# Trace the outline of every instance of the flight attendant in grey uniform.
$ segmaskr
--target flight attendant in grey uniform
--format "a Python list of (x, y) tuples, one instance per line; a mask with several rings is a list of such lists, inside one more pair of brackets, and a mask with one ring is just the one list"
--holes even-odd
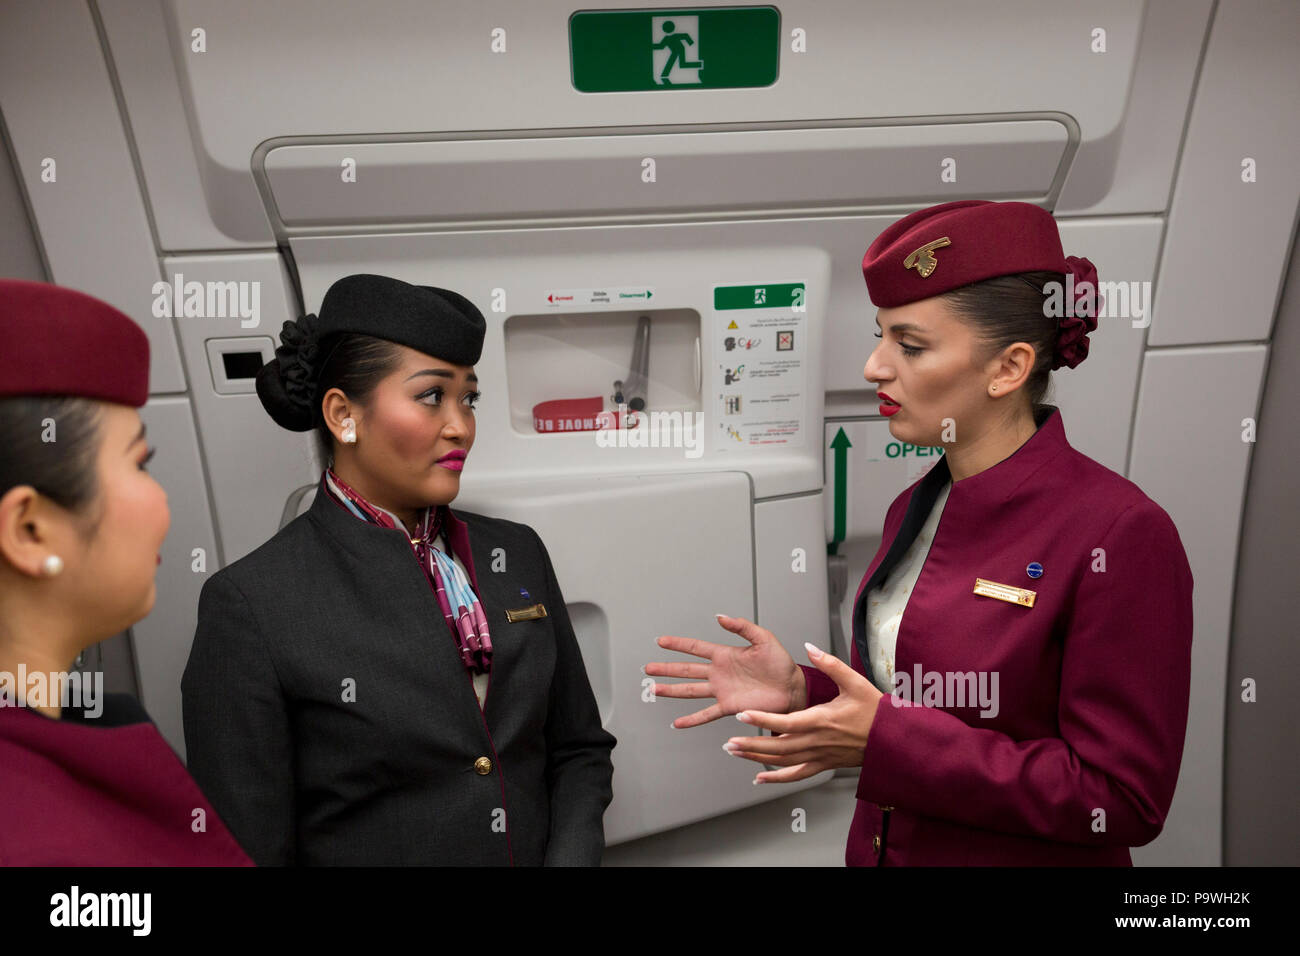
[(326, 467), (310, 508), (255, 551), (213, 575), (203, 587), (194, 642), (183, 680), (185, 732), (191, 771), (239, 840), (258, 864), (599, 865), (604, 844), (602, 816), (612, 797), (612, 736), (604, 730), (556, 576), (543, 543), (528, 525), (451, 509), (475, 436), (476, 375), (486, 327), (481, 311), (458, 293), (375, 275), (350, 275), (332, 284), (318, 313), (285, 324), (276, 356), (257, 376), (258, 397), (276, 422), (293, 431), (317, 430)]

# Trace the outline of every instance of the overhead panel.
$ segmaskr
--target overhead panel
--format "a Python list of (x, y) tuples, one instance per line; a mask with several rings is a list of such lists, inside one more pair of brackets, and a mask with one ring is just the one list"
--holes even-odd
[[(329, 227), (382, 227), (623, 217), (708, 217), (748, 211), (810, 213), (983, 196), (1039, 201), (1047, 198), (1071, 139), (1065, 123), (1049, 119), (903, 126), (848, 126), (620, 135), (461, 138), (400, 142), (312, 143), (273, 145), (264, 153), (264, 174), (276, 216), (287, 232), (306, 233)], [(958, 185), (941, 175), (959, 156)]]

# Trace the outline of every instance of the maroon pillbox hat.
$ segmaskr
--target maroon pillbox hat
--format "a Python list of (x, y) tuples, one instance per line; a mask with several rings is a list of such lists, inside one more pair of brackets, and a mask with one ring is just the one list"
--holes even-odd
[(143, 406), (148, 398), (149, 341), (142, 328), (119, 310), (86, 294), (52, 284), (0, 278), (0, 396), (59, 395), (97, 399), (135, 407)]
[(961, 286), (997, 276), (1044, 270), (1064, 273), (1068, 270), (1056, 222), (1049, 212), (1031, 203), (964, 200), (940, 204), (909, 214), (886, 228), (869, 247), (861, 264), (870, 299), (878, 308), (895, 307), (938, 295)]

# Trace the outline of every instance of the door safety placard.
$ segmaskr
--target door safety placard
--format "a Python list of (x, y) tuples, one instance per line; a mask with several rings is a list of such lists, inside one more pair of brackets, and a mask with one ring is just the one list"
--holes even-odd
[(804, 412), (807, 336), (806, 288), (802, 282), (714, 286), (712, 395), (715, 450), (801, 445)]

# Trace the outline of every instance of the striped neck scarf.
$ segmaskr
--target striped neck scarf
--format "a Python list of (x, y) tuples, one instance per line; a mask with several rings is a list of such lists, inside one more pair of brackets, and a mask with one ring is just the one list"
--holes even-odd
[(477, 674), (490, 672), (492, 649), (488, 626), (481, 604), (465, 574), (450, 555), (433, 545), (442, 528), (445, 506), (429, 507), (424, 510), (416, 538), (411, 538), (397, 516), (369, 502), (337, 476), (330, 467), (323, 474), (323, 487), (336, 502), (357, 517), (372, 524), (401, 531), (407, 538), (441, 609), (458, 647), (462, 663)]

